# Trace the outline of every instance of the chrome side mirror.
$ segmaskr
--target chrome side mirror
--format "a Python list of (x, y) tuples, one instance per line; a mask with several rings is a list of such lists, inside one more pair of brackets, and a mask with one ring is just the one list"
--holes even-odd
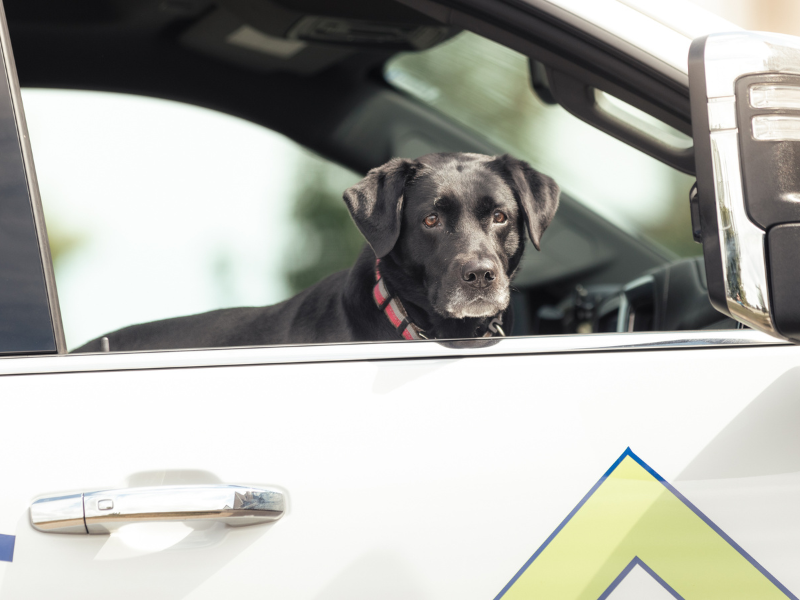
[(693, 41), (689, 56), (689, 78), (698, 193), (692, 199), (693, 229), (702, 241), (711, 303), (720, 311), (753, 328), (800, 344), (800, 38), (776, 34), (737, 32), (710, 35)]

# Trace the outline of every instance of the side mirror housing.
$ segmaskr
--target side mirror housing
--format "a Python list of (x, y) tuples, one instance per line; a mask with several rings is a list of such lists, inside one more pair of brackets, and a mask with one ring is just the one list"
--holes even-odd
[(800, 38), (776, 34), (737, 32), (714, 34), (694, 40), (689, 53), (689, 77), (698, 197), (693, 202), (693, 227), (702, 239), (711, 303), (720, 311), (751, 327), (800, 344)]

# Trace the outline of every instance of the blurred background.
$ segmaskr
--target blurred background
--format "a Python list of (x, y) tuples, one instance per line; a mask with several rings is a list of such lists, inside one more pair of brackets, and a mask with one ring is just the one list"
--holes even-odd
[[(332, 272), (349, 267), (364, 243), (342, 203), (342, 192), (362, 177), (309, 152), (283, 136), (255, 124), (209, 110), (168, 101), (110, 93), (24, 89), (23, 97), (47, 222), (68, 346), (70, 350), (97, 336), (130, 324), (233, 306), (269, 304), (283, 300)], [(399, 55), (388, 62), (384, 74), (388, 83), (447, 114), (503, 150), (530, 162), (537, 169), (555, 178), (566, 192), (627, 231), (682, 257), (699, 254), (702, 250), (691, 239), (687, 204), (692, 179), (582, 123), (559, 107), (542, 104), (531, 91), (526, 57), (466, 31), (427, 51)], [(744, 28), (800, 34), (800, 3), (795, 0), (696, 0), (698, 4)]]
[(745, 29), (757, 31), (766, 31), (800, 36), (800, 3), (795, 0), (691, 0), (696, 4), (736, 24)]

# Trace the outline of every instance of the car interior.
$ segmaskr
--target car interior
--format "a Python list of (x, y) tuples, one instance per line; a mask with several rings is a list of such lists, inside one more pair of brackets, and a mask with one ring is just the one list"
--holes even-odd
[[(687, 144), (664, 145), (597, 110), (598, 102), (586, 104), (585, 85), (591, 85), (663, 124), (666, 129), (689, 135), (688, 90), (678, 91), (642, 67), (609, 54), (587, 67), (587, 58), (594, 51), (573, 32), (565, 32), (541, 19), (523, 31), (512, 32), (504, 22), (515, 17), (497, 12), (494, 25), (476, 0), (474, 12), (456, 11), (428, 1), (356, 0), (170, 0), (7, 0), (5, 7), (20, 82), (23, 87), (92, 90), (156, 97), (196, 105), (239, 117), (276, 131), (327, 159), (361, 174), (395, 156), (415, 157), (431, 152), (514, 153), (488, 125), (472, 122), (436, 103), (439, 92), (413, 74), (413, 58), (477, 35), (521, 52), (527, 62), (527, 92), (538, 107), (560, 104), (568, 112), (662, 162), (690, 182), (693, 164)], [(543, 335), (570, 333), (691, 330), (737, 327), (736, 323), (715, 311), (708, 300), (700, 245), (679, 254), (606, 218), (572, 195), (564, 184), (560, 208), (544, 238), (542, 253), (530, 246), (513, 286), (514, 328), (510, 335)], [(675, 210), (683, 238), (691, 240), (688, 185), (684, 186), (685, 204)], [(576, 90), (569, 88), (590, 70)]]

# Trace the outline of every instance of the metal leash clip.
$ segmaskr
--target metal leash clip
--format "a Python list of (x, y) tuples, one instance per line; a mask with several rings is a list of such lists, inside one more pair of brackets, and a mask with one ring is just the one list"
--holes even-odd
[(492, 337), (497, 334), (502, 337), (507, 337), (501, 326), (502, 322), (501, 318), (495, 316), (489, 323), (487, 332), (481, 337)]

